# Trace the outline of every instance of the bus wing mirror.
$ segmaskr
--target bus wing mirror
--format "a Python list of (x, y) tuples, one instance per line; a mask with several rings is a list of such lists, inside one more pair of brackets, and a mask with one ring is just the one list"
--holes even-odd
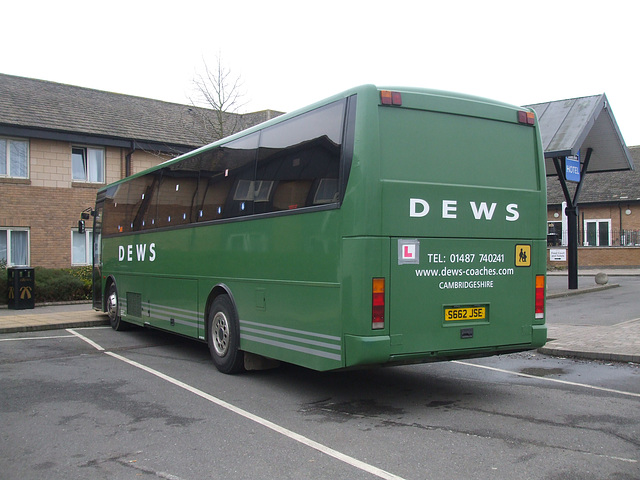
[(91, 216), (95, 216), (95, 210), (94, 210), (90, 207), (88, 207), (88, 208), (82, 211), (81, 214), (81, 219), (86, 220), (90, 219)]
[(83, 234), (85, 233), (85, 221), (83, 220), (79, 220), (78, 223), (78, 233)]

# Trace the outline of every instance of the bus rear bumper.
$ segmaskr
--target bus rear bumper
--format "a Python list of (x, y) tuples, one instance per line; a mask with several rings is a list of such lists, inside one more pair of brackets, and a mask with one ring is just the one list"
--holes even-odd
[(538, 348), (543, 346), (547, 341), (547, 329), (546, 325), (532, 325), (532, 348)]
[(345, 367), (360, 365), (371, 365), (391, 363), (420, 363), (424, 362), (448, 360), (455, 358), (471, 358), (536, 349), (544, 345), (547, 340), (547, 325), (531, 325), (531, 343), (524, 345), (508, 345), (500, 347), (489, 347), (474, 349), (475, 351), (436, 352), (401, 355), (391, 355), (390, 337), (386, 335), (374, 336), (364, 336), (344, 335), (345, 350), (344, 354), (345, 362)]
[(345, 353), (345, 366), (382, 364), (387, 363), (390, 359), (390, 337), (386, 335), (376, 336), (364, 336), (344, 335)]
[(390, 346), (390, 337), (385, 335), (377, 336), (360, 336), (344, 335), (345, 349), (345, 368), (360, 365), (401, 364), (421, 363), (490, 356), (532, 350), (543, 346), (547, 340), (547, 325), (531, 325), (531, 343), (497, 346), (482, 347), (468, 350), (425, 352), (408, 354), (401, 354), (391, 355)]

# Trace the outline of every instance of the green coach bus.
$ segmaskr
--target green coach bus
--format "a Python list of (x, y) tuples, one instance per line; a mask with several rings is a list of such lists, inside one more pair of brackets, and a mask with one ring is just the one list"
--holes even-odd
[(216, 367), (225, 374), (243, 371), (245, 359), (265, 357), (323, 371), (368, 365), (415, 363), (494, 355), (532, 349), (545, 344), (546, 190), (543, 154), (536, 118), (532, 110), (467, 95), (415, 88), (381, 88), (366, 84), (211, 144), (98, 190), (94, 216), (94, 308), (107, 312), (113, 329), (120, 330), (130, 324), (153, 327), (207, 342)]

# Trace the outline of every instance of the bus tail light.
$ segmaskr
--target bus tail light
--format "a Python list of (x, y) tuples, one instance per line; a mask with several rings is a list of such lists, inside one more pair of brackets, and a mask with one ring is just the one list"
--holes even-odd
[(518, 122), (522, 124), (533, 125), (535, 125), (535, 114), (532, 112), (522, 111), (518, 111)]
[(381, 102), (384, 105), (391, 105), (402, 106), (402, 97), (400, 92), (396, 92), (392, 91), (382, 90), (381, 92), (380, 90)]
[(385, 278), (373, 278), (372, 285), (372, 329), (383, 329), (385, 326)]
[(540, 319), (544, 318), (545, 302), (545, 279), (544, 275), (536, 275), (535, 301), (535, 318)]

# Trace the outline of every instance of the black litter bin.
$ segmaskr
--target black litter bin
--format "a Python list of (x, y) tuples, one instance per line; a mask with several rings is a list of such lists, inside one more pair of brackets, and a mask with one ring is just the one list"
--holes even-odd
[(28, 309), (33, 309), (35, 305), (34, 298), (35, 281), (34, 268), (30, 267), (11, 267), (7, 269), (8, 273), (8, 290), (7, 294), (8, 304), (8, 308), (17, 310)]

